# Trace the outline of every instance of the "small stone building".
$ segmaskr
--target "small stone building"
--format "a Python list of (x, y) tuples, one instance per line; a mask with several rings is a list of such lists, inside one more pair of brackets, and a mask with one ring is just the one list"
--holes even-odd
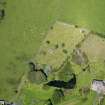
[(98, 92), (96, 93), (101, 94), (105, 95), (105, 81), (103, 80), (98, 80), (94, 79), (92, 82), (91, 88), (92, 90)]

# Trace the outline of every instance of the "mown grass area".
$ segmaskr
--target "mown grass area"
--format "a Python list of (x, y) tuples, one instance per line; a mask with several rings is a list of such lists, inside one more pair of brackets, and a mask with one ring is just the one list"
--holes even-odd
[[(51, 66), (52, 68), (57, 69), (60, 67), (67, 58), (68, 57), (69, 57), (75, 48), (76, 46), (77, 45), (88, 35), (89, 31), (85, 29), (80, 28), (76, 28), (74, 25), (70, 25), (65, 23), (60, 22), (56, 22), (51, 28), (43, 42), (42, 45), (39, 50), (38, 53), (35, 58), (36, 62), (40, 64), (47, 64)], [(85, 32), (83, 33), (82, 34), (82, 29)]]
[(86, 0), (88, 1), (82, 0), (51, 0), (20, 0), (22, 1), (16, 0), (7, 0), (6, 11), (6, 15), (4, 19), (0, 24), (0, 96), (1, 98), (10, 99), (15, 95), (14, 91), (18, 86), (20, 82), (21, 78), (25, 71), (29, 70), (26, 66), (28, 61), (35, 56), (36, 52), (45, 36), (48, 29), (55, 21), (60, 20), (68, 23), (77, 24), (83, 27), (85, 27), (95, 31), (98, 32), (105, 34), (105, 17), (104, 13), (105, 7), (105, 1), (93, 0)]

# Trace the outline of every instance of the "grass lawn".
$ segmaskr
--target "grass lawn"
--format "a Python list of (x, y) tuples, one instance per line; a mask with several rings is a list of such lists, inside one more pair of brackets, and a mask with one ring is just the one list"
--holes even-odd
[(61, 0), (20, 0), (22, 1), (16, 0), (7, 0), (6, 11), (6, 15), (4, 19), (0, 24), (0, 97), (3, 98), (10, 100), (15, 94), (14, 90), (16, 90), (25, 71), (28, 71), (27, 62), (34, 57), (35, 57), (37, 50), (38, 50), (41, 43), (45, 37), (47, 30), (49, 30), (49, 27), (53, 25), (57, 20), (66, 22), (67, 23), (77, 24), (83, 27), (85, 27), (91, 30), (105, 34), (105, 16), (104, 12), (105, 8), (105, 1), (103, 0), (99, 1), (99, 0)]

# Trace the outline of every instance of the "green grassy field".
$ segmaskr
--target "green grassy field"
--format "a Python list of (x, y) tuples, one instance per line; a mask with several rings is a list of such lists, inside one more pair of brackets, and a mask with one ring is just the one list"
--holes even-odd
[(25, 71), (28, 71), (27, 62), (31, 60), (35, 55), (49, 28), (54, 23), (58, 20), (61, 21), (68, 23), (77, 24), (81, 26), (97, 32), (105, 34), (105, 16), (104, 12), (105, 8), (105, 1), (93, 0), (86, 0), (88, 1), (82, 0), (32, 0), (20, 0), (22, 1), (16, 0), (7, 0), (6, 11), (6, 15), (4, 19), (0, 24), (0, 96), (1, 98), (10, 99), (15, 95), (15, 92), (14, 92), (17, 88), (19, 83), (20, 83), (21, 78)]
[[(75, 48), (75, 46), (82, 42), (88, 34), (89, 32), (88, 30), (80, 28), (75, 28), (75, 26), (60, 22), (56, 22), (52, 27), (54, 28), (49, 30), (47, 35), (42, 44), (35, 58), (36, 62), (39, 64), (46, 64), (51, 66), (52, 68), (57, 69), (60, 67), (67, 58), (67, 57), (71, 55), (71, 54)], [(84, 33), (81, 32), (81, 30), (84, 30)]]

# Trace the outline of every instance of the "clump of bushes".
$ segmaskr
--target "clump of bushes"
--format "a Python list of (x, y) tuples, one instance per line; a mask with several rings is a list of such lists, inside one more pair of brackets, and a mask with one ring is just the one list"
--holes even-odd
[(5, 15), (5, 9), (6, 1), (4, 0), (0, 0), (0, 20), (4, 19)]
[(75, 28), (78, 28), (78, 25), (75, 25)]
[(4, 18), (5, 14), (5, 10), (4, 9), (0, 9), (0, 19), (2, 20)]
[(62, 47), (65, 47), (65, 43), (62, 43)]
[(50, 44), (50, 41), (48, 40), (45, 42), (48, 44)]
[(51, 26), (50, 29), (53, 29), (55, 27)]
[(65, 49), (62, 50), (64, 54), (67, 54), (69, 52)]

